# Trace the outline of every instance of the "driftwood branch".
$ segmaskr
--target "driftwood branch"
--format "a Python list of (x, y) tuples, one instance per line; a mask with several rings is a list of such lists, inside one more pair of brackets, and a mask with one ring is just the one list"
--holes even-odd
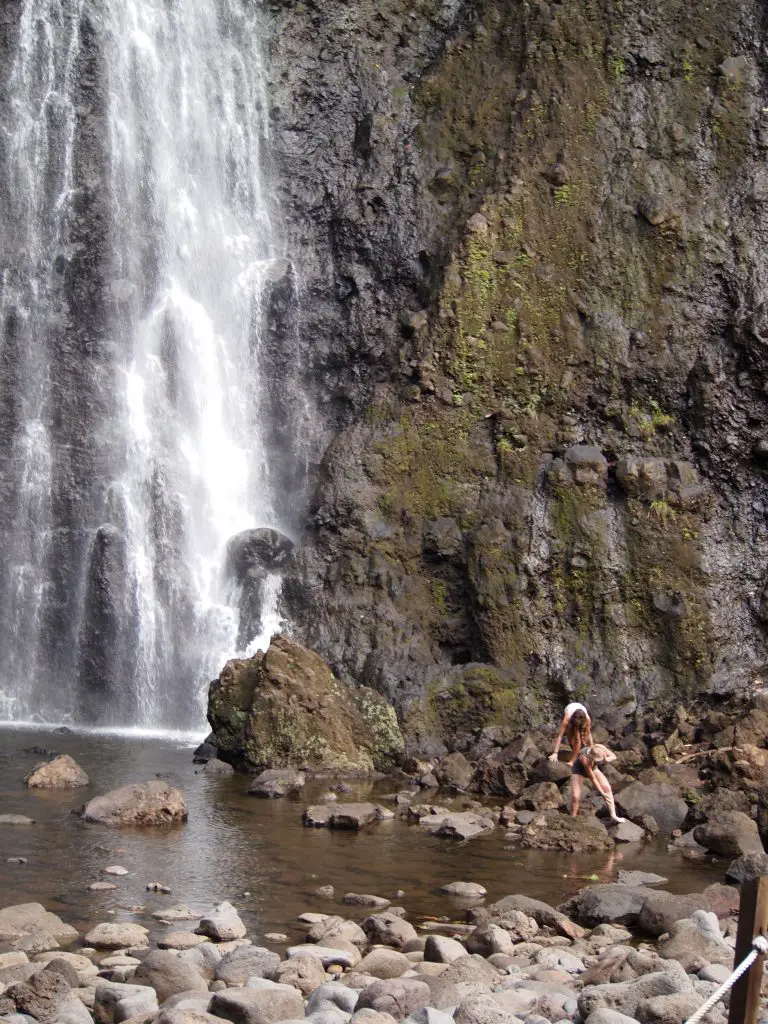
[(678, 765), (699, 757), (715, 753), (723, 753), (732, 751), (735, 747), (731, 746), (729, 747), (721, 748), (717, 748), (714, 750), (704, 750), (688, 754), (676, 761), (672, 762), (672, 764)]

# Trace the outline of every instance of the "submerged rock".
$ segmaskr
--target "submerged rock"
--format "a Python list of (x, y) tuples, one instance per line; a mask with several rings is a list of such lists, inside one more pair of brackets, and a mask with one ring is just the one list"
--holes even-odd
[(278, 768), (264, 770), (252, 782), (248, 789), (248, 794), (268, 798), (275, 798), (285, 796), (300, 791), (305, 785), (306, 777), (303, 772), (288, 768)]
[(403, 741), (394, 711), (377, 692), (363, 687), (354, 688), (343, 685), (318, 655), (287, 637), (275, 637), (265, 654), (258, 653), (254, 658), (229, 661), (210, 688), (208, 713), (220, 757), (248, 770), (275, 768), (311, 769), (355, 773), (391, 768), (403, 751)]

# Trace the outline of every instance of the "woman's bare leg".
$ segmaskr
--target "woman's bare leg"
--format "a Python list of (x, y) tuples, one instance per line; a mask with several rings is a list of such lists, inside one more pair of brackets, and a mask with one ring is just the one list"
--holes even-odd
[(583, 787), (583, 777), (572, 773), (571, 780), (571, 801), (570, 816), (575, 817), (578, 815)]
[(610, 784), (604, 774), (598, 769), (594, 769), (594, 775), (600, 786), (611, 819), (624, 821), (616, 813), (615, 803), (614, 798)]

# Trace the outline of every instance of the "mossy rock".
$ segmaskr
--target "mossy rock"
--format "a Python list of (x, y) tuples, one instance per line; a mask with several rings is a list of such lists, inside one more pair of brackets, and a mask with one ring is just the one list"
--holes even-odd
[(520, 732), (535, 716), (536, 697), (530, 687), (520, 681), (526, 677), (524, 673), (485, 664), (470, 664), (454, 667), (427, 685), (425, 697), (410, 708), (404, 720), (404, 729), (409, 747), (429, 749), (436, 739), (448, 749), (453, 749), (458, 736), (478, 733), (487, 726), (499, 726), (511, 736)]
[(291, 768), (357, 774), (393, 768), (403, 750), (403, 741), (394, 710), (378, 693), (365, 687), (351, 688), (341, 683), (317, 654), (286, 637), (275, 637), (266, 653), (247, 659), (230, 660), (210, 688), (208, 714), (220, 757), (247, 771), (261, 771), (268, 768)]

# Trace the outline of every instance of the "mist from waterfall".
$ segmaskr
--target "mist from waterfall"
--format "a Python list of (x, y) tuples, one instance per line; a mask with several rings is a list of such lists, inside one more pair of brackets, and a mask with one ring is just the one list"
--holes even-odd
[[(0, 588), (0, 717), (154, 727), (190, 728), (203, 722), (205, 686), (238, 647), (238, 594), (223, 573), (228, 540), (245, 529), (275, 524), (260, 415), (259, 341), (264, 291), (280, 253), (270, 219), (261, 161), (267, 124), (258, 12), (247, 0), (23, 0), (14, 65), (7, 79), (2, 158), (3, 198), (0, 395), (0, 477), (3, 501)], [(279, 586), (265, 586), (264, 622), (277, 626)]]

